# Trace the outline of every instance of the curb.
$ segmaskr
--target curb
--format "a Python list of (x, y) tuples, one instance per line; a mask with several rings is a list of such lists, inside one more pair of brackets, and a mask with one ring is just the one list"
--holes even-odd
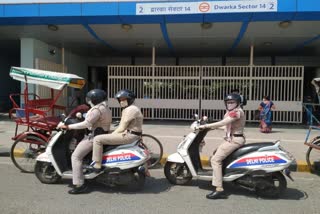
[[(15, 157), (23, 157), (24, 155), (23, 153), (25, 152), (21, 149), (15, 149), (14, 154)], [(0, 157), (10, 157), (10, 151), (8, 150), (9, 151), (5, 150), (3, 150), (1, 151), (0, 149)]]
[[(306, 161), (298, 160), (294, 160), (292, 164), (289, 166), (289, 170), (291, 171), (298, 172), (311, 172)], [(202, 165), (207, 167), (211, 165), (210, 164), (209, 157), (205, 156), (201, 156), (201, 161)], [(160, 161), (161, 165), (164, 166), (167, 160), (168, 154), (163, 154), (163, 155)]]
[(0, 150), (0, 157), (10, 157), (10, 152), (1, 152)]

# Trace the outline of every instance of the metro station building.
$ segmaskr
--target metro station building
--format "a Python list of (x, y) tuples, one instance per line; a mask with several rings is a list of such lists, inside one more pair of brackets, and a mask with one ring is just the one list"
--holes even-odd
[[(93, 88), (102, 88), (108, 92), (109, 103), (116, 118), (120, 114), (117, 102), (112, 98), (119, 89), (126, 88), (133, 90), (137, 93), (137, 102), (147, 119), (188, 120), (193, 113), (201, 113), (220, 120), (224, 111), (223, 97), (234, 88), (238, 88), (247, 97), (248, 103), (245, 108), (248, 121), (255, 121), (255, 112), (264, 95), (269, 95), (277, 108), (274, 114), (274, 122), (289, 123), (303, 123), (303, 98), (309, 94), (318, 103), (314, 88), (310, 83), (313, 78), (320, 76), (320, 2), (316, 0), (246, 0), (172, 1), (150, 0), (146, 1), (120, 0), (0, 0), (0, 104), (3, 112), (10, 107), (8, 94), (22, 91), (22, 84), (9, 78), (9, 70), (11, 66), (23, 67), (62, 72), (73, 73), (83, 77), (88, 81), (85, 90), (77, 91), (69, 88), (61, 102), (70, 106), (75, 97), (83, 100), (86, 91)], [(47, 92), (36, 86), (30, 86), (30, 90), (45, 96)]]

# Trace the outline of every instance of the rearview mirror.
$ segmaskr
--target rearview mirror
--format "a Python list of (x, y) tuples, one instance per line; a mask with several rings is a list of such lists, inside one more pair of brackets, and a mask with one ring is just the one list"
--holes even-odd
[(59, 117), (61, 121), (64, 121), (66, 117), (66, 115), (64, 114), (60, 114)]

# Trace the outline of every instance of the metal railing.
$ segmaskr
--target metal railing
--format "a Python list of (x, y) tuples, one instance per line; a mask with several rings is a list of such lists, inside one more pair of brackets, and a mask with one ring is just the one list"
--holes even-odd
[[(214, 120), (218, 120), (222, 118), (224, 114), (225, 108), (223, 101), (224, 96), (234, 88), (238, 88), (248, 100), (245, 110), (248, 121), (256, 121), (255, 113), (264, 95), (269, 95), (275, 104), (276, 108), (273, 115), (273, 122), (294, 123), (302, 123), (303, 80), (304, 66), (108, 66), (108, 90), (109, 104), (114, 110), (119, 108), (117, 101), (113, 97), (118, 90), (125, 88), (135, 91), (137, 95), (136, 104), (142, 108), (145, 118), (154, 119), (187, 120), (191, 119), (191, 115), (195, 113), (206, 115)], [(113, 111), (114, 117), (120, 117), (120, 110)]]

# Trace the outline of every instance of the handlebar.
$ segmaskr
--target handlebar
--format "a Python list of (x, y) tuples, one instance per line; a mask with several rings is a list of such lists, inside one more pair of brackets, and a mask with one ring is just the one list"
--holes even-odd
[(121, 121), (115, 121), (111, 123), (115, 126), (113, 127), (115, 127), (119, 126), (120, 122)]

